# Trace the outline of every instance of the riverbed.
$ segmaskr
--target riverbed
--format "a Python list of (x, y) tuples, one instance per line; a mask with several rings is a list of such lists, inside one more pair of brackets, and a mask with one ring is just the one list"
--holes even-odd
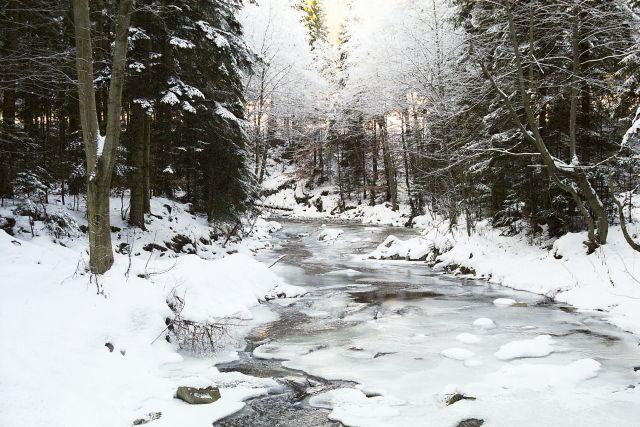
[[(277, 300), (267, 303), (279, 318), (256, 328), (247, 338), (247, 345), (237, 361), (217, 366), (222, 371), (238, 371), (256, 377), (275, 378), (283, 387), (269, 395), (250, 400), (243, 410), (215, 424), (221, 426), (491, 426), (634, 426), (640, 418), (640, 376), (635, 368), (640, 366), (638, 339), (606, 323), (599, 312), (579, 312), (541, 296), (517, 291), (484, 281), (454, 277), (431, 271), (424, 263), (416, 262), (368, 260), (366, 255), (389, 235), (407, 236), (412, 230), (347, 224), (323, 226), (320, 222), (286, 221), (282, 230), (275, 235), (273, 247), (258, 254), (261, 261), (270, 264), (279, 260), (272, 268), (288, 283), (305, 287), (309, 293), (302, 298)], [(337, 239), (319, 240), (320, 234), (338, 235)], [(322, 233), (328, 228), (342, 233)]]

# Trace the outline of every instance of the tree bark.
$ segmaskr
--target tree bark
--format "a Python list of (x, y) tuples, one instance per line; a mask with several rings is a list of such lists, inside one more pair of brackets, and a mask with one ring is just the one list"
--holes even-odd
[(133, 168), (131, 176), (130, 189), (131, 193), (130, 204), (129, 223), (134, 226), (145, 229), (145, 184), (144, 157), (146, 133), (146, 128), (145, 120), (146, 112), (142, 106), (134, 102), (132, 108), (132, 115), (130, 125), (133, 134), (131, 142), (131, 164)]
[(150, 175), (151, 167), (151, 118), (147, 113), (144, 117), (143, 164), (143, 195), (144, 213), (150, 213), (151, 183)]
[(110, 230), (109, 203), (111, 177), (116, 158), (116, 152), (119, 142), (121, 105), (127, 49), (127, 39), (133, 5), (133, 0), (121, 0), (116, 21), (116, 28), (111, 77), (108, 99), (106, 133), (104, 139), (99, 133), (93, 70), (93, 51), (91, 37), (91, 28), (89, 0), (74, 0), (73, 5), (76, 46), (76, 65), (78, 76), (79, 107), (87, 167), (87, 213), (89, 228), (90, 269), (95, 274), (103, 274), (113, 265), (113, 253)]
[(387, 192), (394, 211), (398, 210), (397, 193), (397, 181), (395, 165), (392, 158), (388, 141), (386, 119), (384, 116), (380, 118), (380, 137), (382, 144), (385, 170), (387, 185)]
[(417, 215), (414, 204), (411, 187), (411, 173), (409, 165), (409, 157), (406, 138), (410, 133), (409, 128), (408, 116), (408, 112), (406, 109), (402, 112), (401, 119), (401, 137), (403, 153), (403, 160), (405, 172), (405, 182), (407, 189), (407, 194), (409, 201), (411, 209), (411, 215), (412, 217)]
[[(2, 117), (3, 115), (2, 131), (0, 134), (0, 198), (12, 197), (12, 189), (11, 182), (13, 173), (12, 168), (13, 161), (10, 152), (14, 150), (9, 146), (8, 141), (12, 139), (12, 135), (15, 131), (16, 109), (16, 92), (15, 87), (6, 87), (3, 92)], [(4, 50), (8, 52), (16, 52), (18, 45), (18, 33), (15, 23), (17, 19), (16, 13), (17, 3), (15, 0), (11, 0), (7, 2), (7, 27), (5, 33)], [(4, 76), (10, 80), (12, 76)]]
[(378, 145), (376, 125), (376, 121), (374, 119), (373, 124), (373, 129), (372, 152), (372, 177), (370, 191), (370, 206), (374, 206), (376, 201), (376, 192), (378, 169)]

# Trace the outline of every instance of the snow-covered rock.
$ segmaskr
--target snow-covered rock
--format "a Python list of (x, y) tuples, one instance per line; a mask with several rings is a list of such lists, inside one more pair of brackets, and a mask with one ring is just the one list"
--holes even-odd
[(338, 239), (343, 233), (344, 235), (344, 230), (341, 229), (325, 228), (319, 232), (318, 236), (318, 240), (321, 241), (334, 241)]
[(509, 298), (499, 298), (497, 299), (496, 299), (492, 302), (497, 306), (512, 306), (518, 303), (514, 300)]
[(486, 318), (477, 318), (473, 323), (473, 325), (479, 328), (484, 329), (492, 329), (496, 327), (496, 325), (492, 319)]
[(519, 340), (510, 342), (501, 346), (499, 350), (495, 354), (496, 358), (507, 361), (518, 358), (532, 358), (545, 357), (554, 352), (554, 350), (552, 337), (548, 335), (540, 335), (535, 338), (527, 340)]

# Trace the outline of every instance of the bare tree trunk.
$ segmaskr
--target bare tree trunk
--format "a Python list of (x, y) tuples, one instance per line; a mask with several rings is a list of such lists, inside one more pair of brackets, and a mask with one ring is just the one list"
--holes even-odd
[[(624, 238), (630, 247), (635, 251), (640, 252), (640, 244), (636, 243), (633, 238), (629, 232), (627, 226), (627, 221), (624, 215), (624, 208), (623, 204), (616, 196), (614, 192), (609, 183), (607, 183), (612, 199), (618, 210), (619, 219)], [(629, 221), (632, 219), (629, 217)], [(631, 197), (628, 198), (631, 199)]]
[(151, 165), (151, 117), (147, 114), (144, 115), (144, 134), (143, 157), (143, 191), (144, 213), (150, 213), (151, 183), (150, 177)]
[(374, 119), (373, 124), (373, 129), (372, 152), (372, 177), (370, 191), (370, 205), (374, 207), (376, 200), (376, 192), (378, 169), (378, 146), (376, 126), (376, 122)]
[(388, 141), (386, 119), (384, 116), (380, 118), (380, 137), (382, 144), (385, 170), (387, 185), (387, 192), (392, 205), (392, 210), (398, 210), (397, 195), (397, 181), (395, 165), (392, 158)]
[(416, 215), (411, 189), (411, 174), (409, 164), (409, 156), (408, 154), (406, 137), (409, 133), (408, 113), (405, 109), (401, 116), (401, 137), (403, 153), (403, 160), (405, 172), (405, 182), (407, 189), (407, 195), (411, 209), (411, 214), (412, 216)]
[(111, 178), (119, 142), (121, 105), (127, 49), (127, 39), (133, 4), (133, 0), (121, 0), (117, 17), (112, 69), (108, 100), (106, 134), (103, 138), (99, 132), (93, 72), (93, 50), (92, 45), (89, 0), (74, 0), (73, 4), (76, 47), (76, 65), (78, 76), (79, 107), (87, 165), (87, 212), (89, 227), (90, 265), (91, 271), (96, 274), (103, 274), (113, 265), (113, 252), (111, 242), (109, 210), (109, 202)]
[[(10, 147), (3, 149), (7, 142), (13, 138), (12, 135), (15, 130), (16, 108), (16, 92), (14, 87), (5, 87), (3, 94), (2, 114), (3, 118), (2, 128), (0, 134), (0, 196), (4, 201), (4, 197), (12, 197), (12, 189), (11, 182), (13, 173), (12, 168), (12, 155), (9, 153), (14, 150)], [(16, 20), (15, 11), (17, 8), (17, 1), (11, 0), (6, 3), (7, 9), (7, 26), (5, 34), (4, 47), (4, 51), (13, 53), (17, 50), (18, 31), (15, 25)], [(12, 76), (6, 76), (10, 81)]]
[(145, 205), (144, 165), (145, 133), (145, 119), (146, 113), (143, 107), (134, 101), (132, 108), (132, 113), (130, 127), (133, 134), (131, 142), (131, 162), (133, 169), (131, 176), (130, 188), (131, 194), (130, 202), (129, 223), (134, 226), (145, 229)]

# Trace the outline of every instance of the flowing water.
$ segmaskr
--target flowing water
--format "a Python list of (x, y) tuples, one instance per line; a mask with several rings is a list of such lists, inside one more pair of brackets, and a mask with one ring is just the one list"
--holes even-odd
[[(605, 323), (598, 312), (578, 312), (537, 295), (515, 291), (501, 286), (433, 273), (422, 263), (367, 260), (365, 255), (388, 235), (408, 236), (412, 230), (344, 224), (331, 226), (345, 231), (336, 241), (318, 241), (321, 222), (288, 222), (274, 238), (274, 247), (259, 256), (267, 264), (287, 255), (272, 268), (289, 283), (306, 287), (309, 292), (304, 298), (279, 300), (269, 303), (280, 319), (256, 328), (247, 339), (247, 347), (238, 361), (218, 366), (221, 371), (238, 371), (258, 377), (273, 377), (284, 386), (278, 393), (251, 400), (242, 411), (215, 424), (221, 426), (330, 426), (346, 424), (380, 426), (467, 426), (482, 425), (633, 426), (640, 420), (640, 391), (635, 391), (640, 378), (633, 368), (640, 364), (636, 338)], [(499, 361), (493, 354), (504, 344), (518, 340), (529, 340), (541, 335), (551, 335), (554, 352), (543, 357)], [(360, 389), (360, 400), (317, 401), (313, 407), (308, 400), (334, 389)], [(441, 402), (454, 391), (475, 397), (448, 406)], [(521, 303), (514, 307), (500, 307), (492, 302), (497, 298), (512, 298)], [(489, 329), (474, 327), (474, 319), (491, 318), (497, 327)], [(442, 357), (442, 350), (453, 348), (473, 353), (453, 358)], [(597, 374), (590, 375), (585, 359), (592, 359), (602, 365)], [(456, 338), (462, 333), (473, 335), (474, 343)]]

